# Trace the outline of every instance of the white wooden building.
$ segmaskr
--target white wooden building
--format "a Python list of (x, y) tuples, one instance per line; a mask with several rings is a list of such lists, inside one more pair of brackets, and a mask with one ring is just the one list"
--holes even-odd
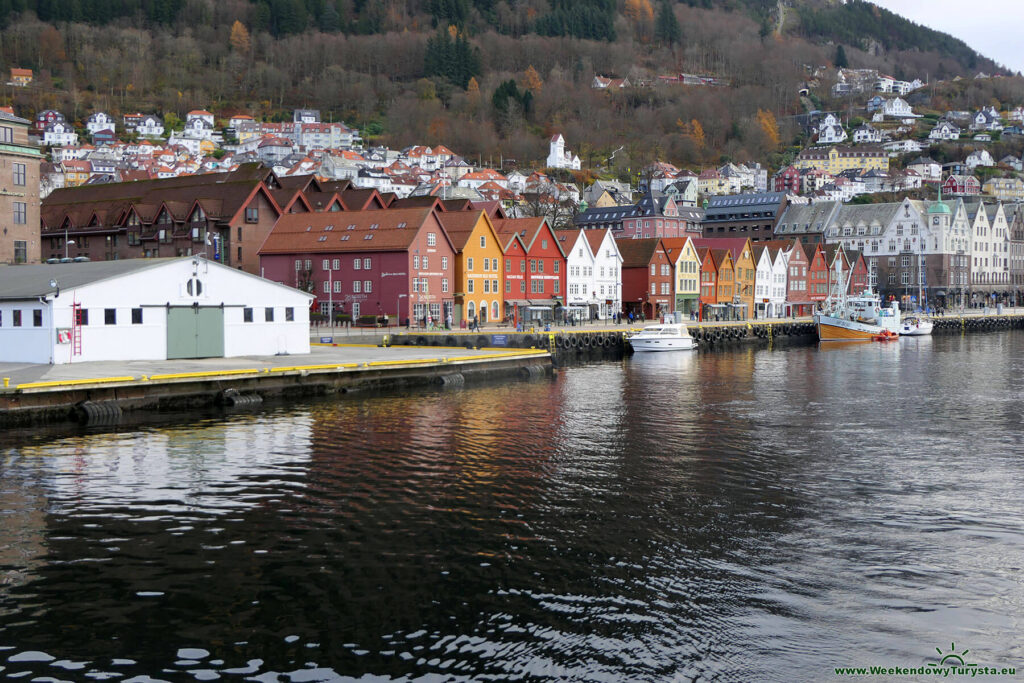
[(579, 320), (606, 320), (614, 313), (621, 310), (621, 268), (622, 258), (610, 230), (575, 230), (555, 231), (567, 258), (566, 267), (567, 274), (565, 303), (570, 315)]
[(0, 362), (59, 364), (92, 361), (117, 361), (262, 355), (309, 354), (309, 309), (312, 295), (196, 256), (183, 258), (147, 259), (0, 267)]

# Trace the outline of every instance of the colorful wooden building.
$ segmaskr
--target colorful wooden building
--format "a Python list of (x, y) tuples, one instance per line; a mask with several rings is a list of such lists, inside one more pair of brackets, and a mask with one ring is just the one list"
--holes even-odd
[(447, 211), (439, 210), (438, 215), (448, 234), (456, 251), (453, 302), (453, 323), (468, 322), (476, 318), (481, 322), (499, 321), (503, 318), (505, 310), (504, 302), (505, 290), (511, 287), (510, 281), (506, 281), (503, 270), (505, 258), (501, 241), (485, 211)]
[(706, 247), (696, 247), (697, 258), (700, 262), (700, 289), (698, 301), (698, 314), (700, 320), (713, 320), (714, 311), (717, 307), (717, 268), (710, 249)]
[(314, 306), (323, 314), (343, 314), (355, 321), (362, 316), (378, 317), (387, 315), (403, 323), (411, 317), (413, 323), (427, 321), (438, 323), (444, 321), (454, 305), (455, 250), (433, 208), (373, 210), (355, 212), (286, 214), (279, 219), (260, 250), (260, 267), (267, 278), (316, 295)]
[(807, 276), (808, 298), (816, 308), (827, 298), (831, 276), (827, 255), (821, 244), (808, 245), (808, 259)]
[(623, 259), (622, 266), (622, 300), (625, 314), (633, 313), (634, 317), (657, 320), (663, 315), (673, 311), (673, 285), (674, 267), (660, 238), (618, 240), (618, 246)]
[[(512, 219), (495, 219), (493, 223), (496, 231), (503, 244), (507, 274), (518, 265), (520, 278), (514, 278), (505, 297), (509, 302), (507, 315), (511, 315), (514, 322), (565, 320), (566, 256), (546, 217)], [(520, 287), (518, 294), (514, 291), (516, 282)]]
[(663, 242), (673, 264), (675, 274), (674, 291), (674, 310), (683, 313), (686, 317), (697, 312), (699, 307), (701, 264), (696, 248), (691, 237), (682, 238), (664, 238)]

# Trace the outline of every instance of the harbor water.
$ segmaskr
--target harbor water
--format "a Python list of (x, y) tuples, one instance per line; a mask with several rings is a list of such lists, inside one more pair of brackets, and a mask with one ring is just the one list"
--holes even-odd
[(332, 400), (235, 413), (169, 416), (160, 421), (66, 431), (11, 430), (0, 434), (0, 680), (260, 680), (815, 681), (833, 678), (839, 666), (922, 667), (953, 651), (981, 667), (1024, 667), (1024, 333), (1015, 331), (836, 347), (657, 354), (563, 369), (552, 379)]

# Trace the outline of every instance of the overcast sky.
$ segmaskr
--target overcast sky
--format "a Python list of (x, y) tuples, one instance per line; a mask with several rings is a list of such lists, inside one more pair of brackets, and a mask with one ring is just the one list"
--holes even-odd
[(961, 0), (871, 0), (872, 2), (922, 25), (950, 34), (962, 40), (982, 55), (990, 58), (1014, 71), (1024, 71), (1024, 42), (1021, 28), (1024, 23), (1024, 0), (974, 0), (968, 3)]

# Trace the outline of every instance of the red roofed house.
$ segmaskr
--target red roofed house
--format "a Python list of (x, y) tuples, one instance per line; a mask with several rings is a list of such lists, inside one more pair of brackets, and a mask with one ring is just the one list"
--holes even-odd
[(9, 85), (24, 87), (32, 83), (33, 79), (33, 72), (31, 69), (15, 68), (10, 68), (11, 78)]
[(456, 252), (431, 206), (383, 211), (285, 214), (281, 217), (259, 250), (260, 266), (265, 277), (316, 294), (315, 306), (323, 314), (337, 313), (348, 314), (354, 322), (361, 316), (379, 317), (387, 315), (402, 324), (411, 318), (414, 323), (428, 317), (435, 323), (443, 321), (452, 310)]

